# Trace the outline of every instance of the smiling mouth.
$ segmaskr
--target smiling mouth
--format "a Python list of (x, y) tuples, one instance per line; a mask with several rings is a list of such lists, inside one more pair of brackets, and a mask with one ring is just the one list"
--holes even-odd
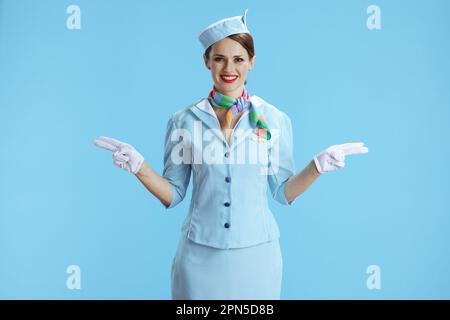
[(230, 76), (228, 75), (221, 75), (220, 78), (226, 83), (231, 83), (235, 81), (238, 77), (237, 75)]

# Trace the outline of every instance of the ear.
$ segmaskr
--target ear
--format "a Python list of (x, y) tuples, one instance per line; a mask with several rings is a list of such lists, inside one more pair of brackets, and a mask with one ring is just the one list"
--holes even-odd
[(209, 63), (209, 61), (203, 53), (203, 57), (206, 68), (210, 70)]
[(254, 66), (256, 59), (256, 55), (254, 55), (253, 58), (250, 59), (250, 66), (249, 70), (251, 70), (255, 67)]

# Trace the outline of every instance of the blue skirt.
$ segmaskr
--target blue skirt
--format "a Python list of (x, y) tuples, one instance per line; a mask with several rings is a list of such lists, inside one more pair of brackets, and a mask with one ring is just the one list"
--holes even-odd
[(282, 257), (278, 239), (249, 247), (230, 249), (220, 249), (198, 244), (187, 238), (182, 236), (179, 243), (177, 251), (172, 263), (171, 284), (172, 300), (194, 300), (221, 299), (225, 300), (236, 299), (269, 299), (276, 300), (280, 299), (282, 272)]

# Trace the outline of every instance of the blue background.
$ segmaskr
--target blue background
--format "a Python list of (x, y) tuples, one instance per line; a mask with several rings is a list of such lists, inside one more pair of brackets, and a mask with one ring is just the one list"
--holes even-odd
[[(270, 203), (280, 227), (284, 266), (282, 299), (450, 299), (449, 200), (449, 152), (450, 8), (450, 1), (222, 1), (32, 1), (0, 0), (0, 298), (45, 299), (170, 299), (170, 268), (189, 203), (191, 187), (181, 205), (167, 211), (132, 175), (114, 166), (109, 152), (96, 148), (91, 141), (102, 134), (131, 143), (160, 174), (166, 121), (172, 113), (207, 95), (212, 87), (211, 76), (203, 64), (197, 33), (215, 20), (242, 14), (248, 8), (248, 26), (254, 37), (257, 60), (246, 87), (291, 116), (295, 138), (295, 158), (298, 171), (308, 164), (313, 155), (334, 144), (364, 141), (370, 153), (347, 158), (345, 169), (323, 175), (291, 207)], [(367, 7), (373, 3), (381, 8), (381, 31), (366, 28)], [(66, 29), (67, 8), (72, 3), (81, 8), (81, 30)], [(81, 267), (81, 290), (68, 290), (66, 268), (73, 264)], [(366, 285), (368, 265), (378, 265), (381, 270), (381, 290), (369, 290)]]

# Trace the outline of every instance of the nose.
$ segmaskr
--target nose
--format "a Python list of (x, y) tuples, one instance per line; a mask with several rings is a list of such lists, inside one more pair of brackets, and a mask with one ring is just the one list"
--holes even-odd
[(224, 72), (231, 72), (233, 69), (233, 63), (229, 61), (227, 61), (226, 63), (225, 61), (224, 68)]

